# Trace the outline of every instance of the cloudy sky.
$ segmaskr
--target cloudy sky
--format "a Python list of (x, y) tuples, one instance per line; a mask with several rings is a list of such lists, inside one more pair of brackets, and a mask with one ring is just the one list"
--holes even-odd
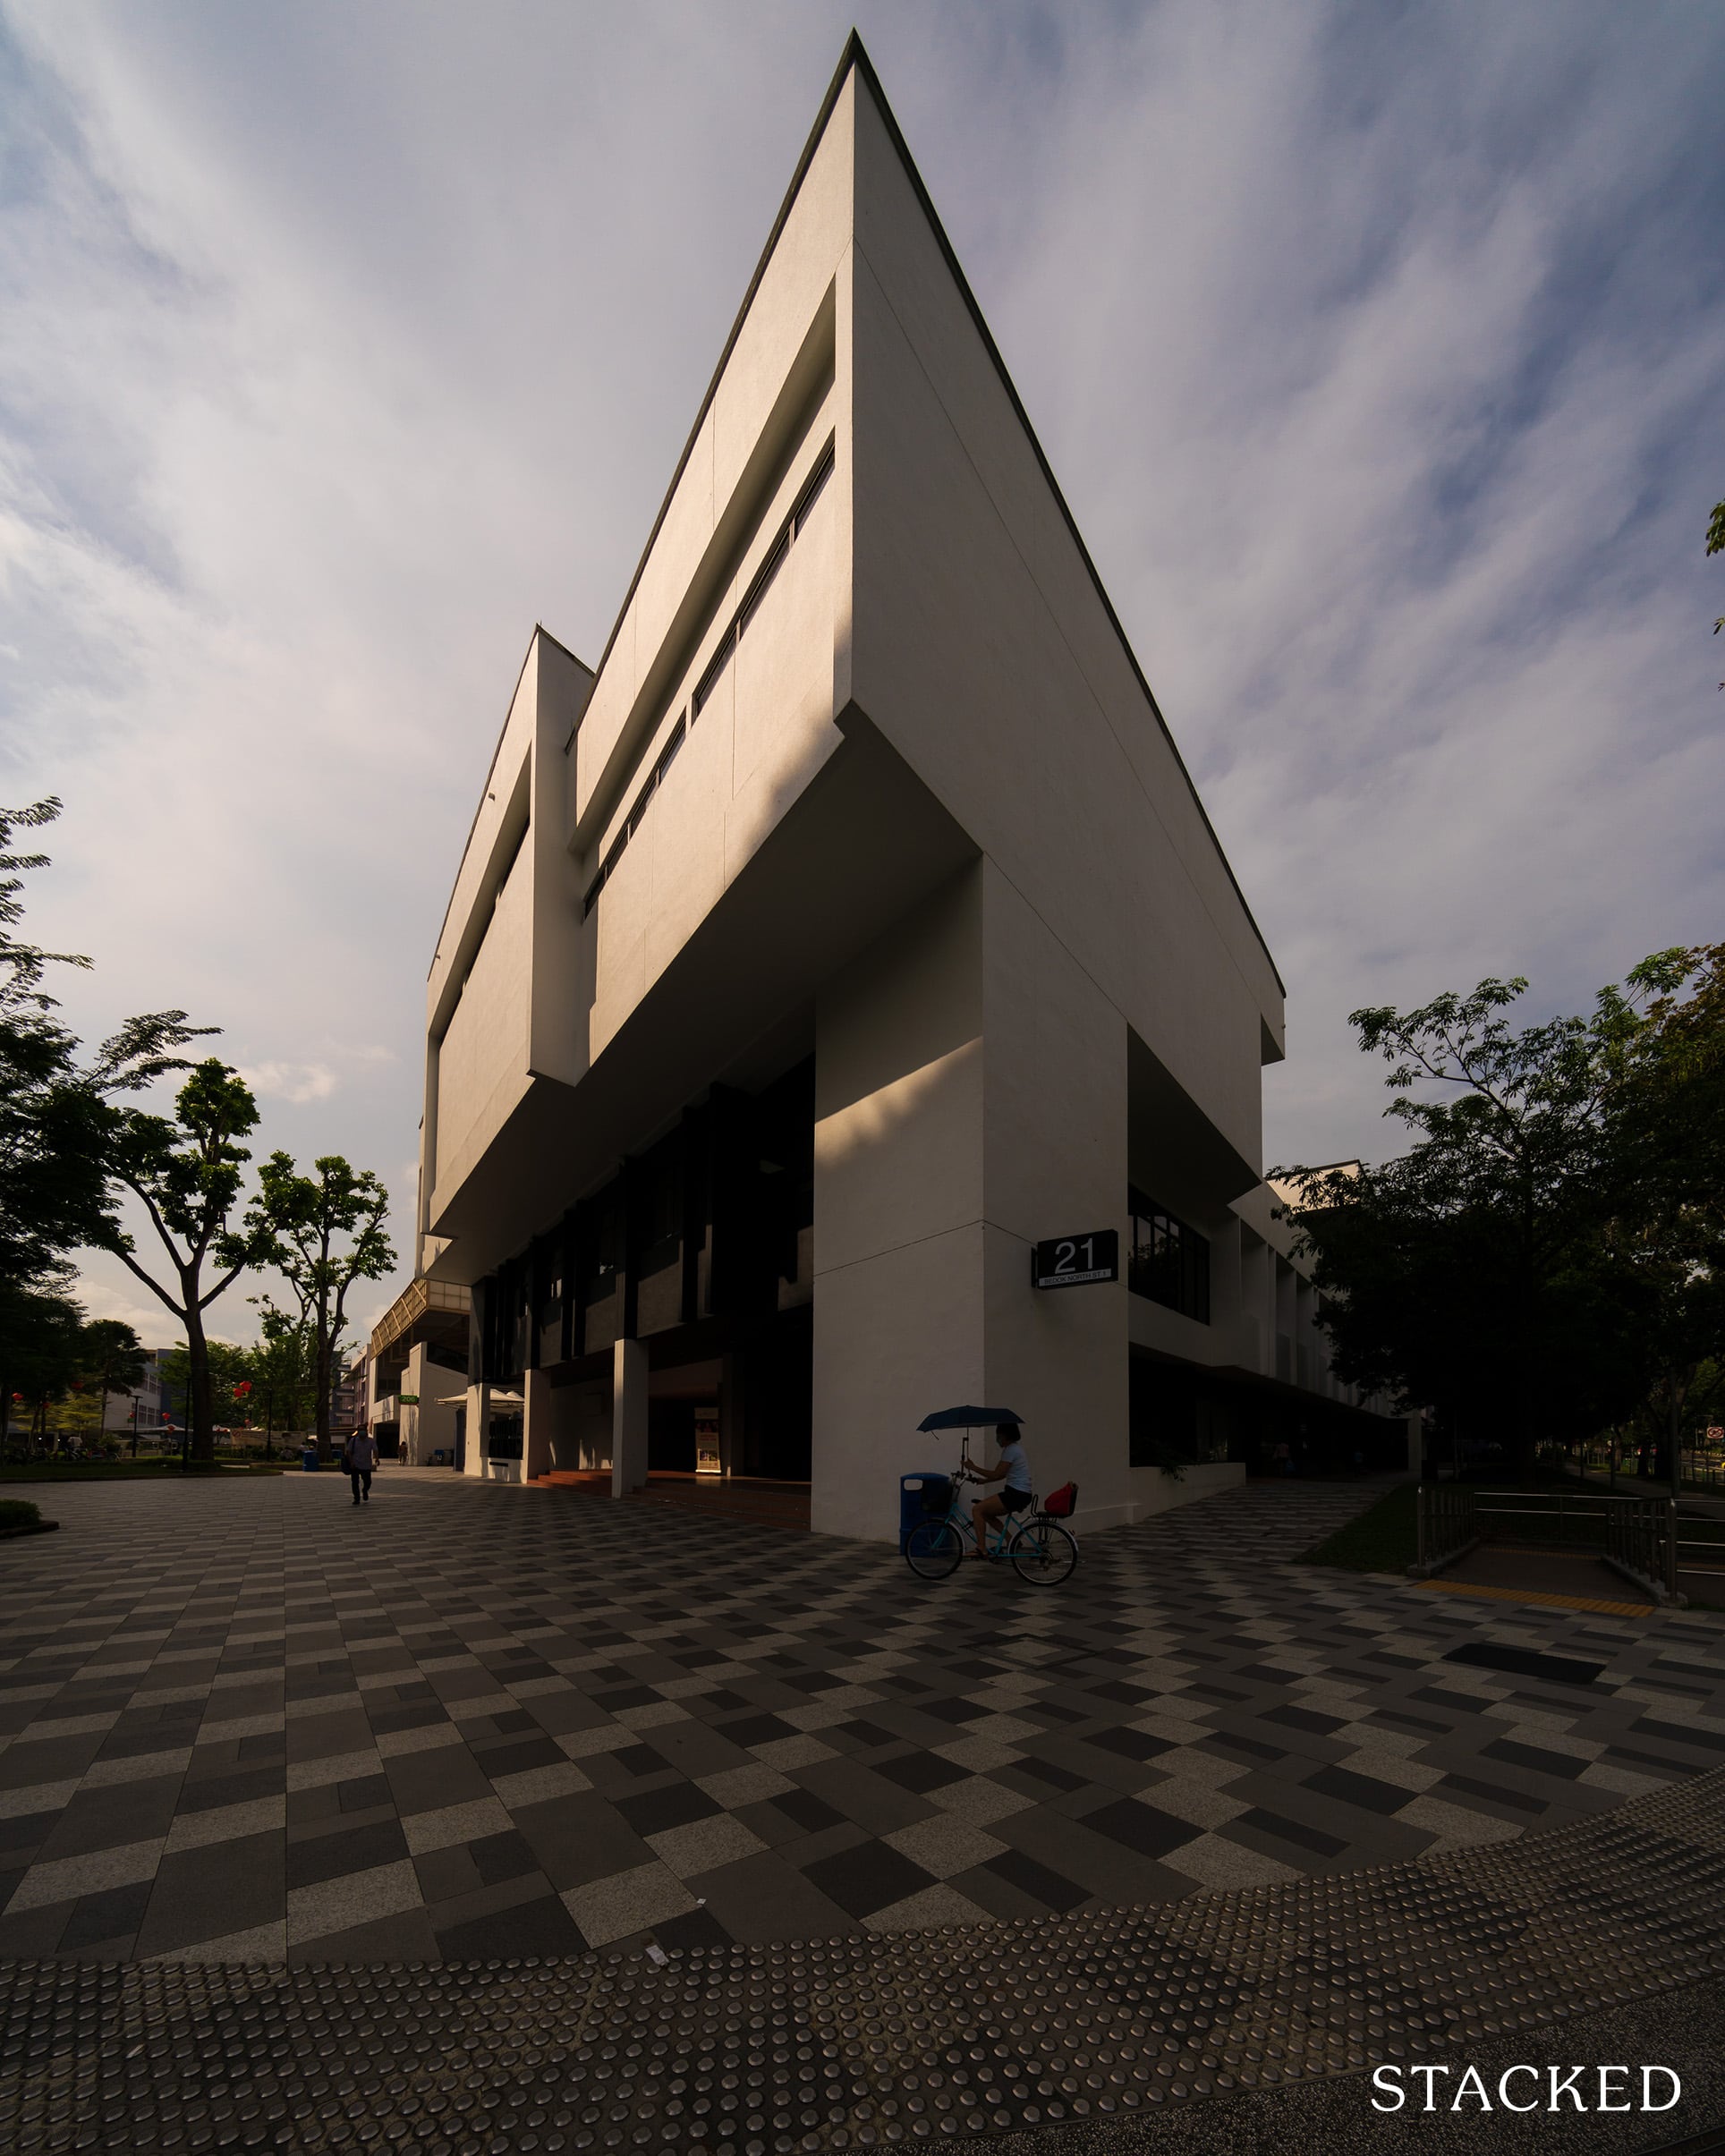
[[(1708, 510), (1725, 489), (1725, 14), (1693, 4), (1394, 4), (859, 0), (856, 17), (938, 206), (1288, 985), (1290, 1060), (1266, 1081), (1270, 1159), (1386, 1150), (1379, 1071), (1353, 1048), (1347, 1011), (1519, 971), (1540, 1010), (1576, 1006), (1650, 948), (1725, 936), (1723, 564), (1702, 555)], [(62, 985), (71, 1022), (98, 1036), (132, 1010), (178, 1005), (212, 1023), (264, 1100), (263, 1143), (375, 1167), (412, 1210), (425, 971), (459, 848), (532, 622), (597, 657), (853, 15), (818, 0), (126, 3), (0, 0), (0, 799), (65, 798), (30, 925), (97, 965)], [(89, 1303), (167, 1334), (135, 1282), (106, 1260), (89, 1270)]]

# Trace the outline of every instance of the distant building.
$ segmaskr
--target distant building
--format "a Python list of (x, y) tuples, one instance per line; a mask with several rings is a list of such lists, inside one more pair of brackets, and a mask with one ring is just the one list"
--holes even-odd
[(145, 1374), (134, 1393), (110, 1393), (106, 1403), (103, 1426), (106, 1432), (125, 1436), (159, 1433), (171, 1414), (175, 1430), (183, 1426), (182, 1394), (172, 1388), (163, 1374), (163, 1360), (178, 1350), (166, 1347), (144, 1350)]
[(331, 1386), (330, 1410), (332, 1431), (344, 1432), (363, 1426), (367, 1419), (369, 1393), (369, 1354), (362, 1350), (344, 1365)]
[(515, 1481), (557, 1467), (608, 1467), (619, 1491), (659, 1468), (806, 1481), (816, 1529), (882, 1539), (896, 1533), (900, 1473), (956, 1460), (956, 1444), (915, 1434), (925, 1413), (966, 1401), (1016, 1410), (1043, 1487), (1076, 1477), (1087, 1525), (1134, 1519), (1286, 1456), (1403, 1457), (1404, 1428), (1346, 1399), (1330, 1375), (1312, 1298), (1262, 1181), (1261, 1067), (1284, 1057), (1283, 985), (860, 45), (853, 40), (814, 130), (597, 669), (540, 629), (533, 633), (460, 864), (429, 978), (418, 1287), (472, 1289), (473, 1335), (462, 1457), (467, 1473)]
[(410, 1464), (456, 1466), (464, 1452), (471, 1302), (466, 1286), (422, 1278), (411, 1282), (371, 1334), (369, 1351), (370, 1396), (366, 1419), (380, 1445)]

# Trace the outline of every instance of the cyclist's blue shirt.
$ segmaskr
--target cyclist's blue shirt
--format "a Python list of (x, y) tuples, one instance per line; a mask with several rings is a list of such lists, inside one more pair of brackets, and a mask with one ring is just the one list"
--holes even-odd
[(1015, 1438), (1010, 1443), (1001, 1446), (998, 1456), (1007, 1470), (1003, 1487), (1030, 1494), (1033, 1488), (1023, 1443)]

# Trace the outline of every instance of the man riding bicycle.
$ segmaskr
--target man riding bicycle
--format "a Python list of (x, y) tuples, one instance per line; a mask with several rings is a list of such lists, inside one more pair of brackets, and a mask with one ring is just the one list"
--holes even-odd
[(987, 1555), (988, 1523), (1021, 1512), (1032, 1503), (1032, 1486), (1021, 1435), (1022, 1425), (1003, 1422), (995, 1427), (995, 1437), (1000, 1458), (992, 1468), (979, 1468), (971, 1464), (971, 1472), (979, 1482), (1005, 1484), (1000, 1490), (972, 1501), (971, 1513), (977, 1543), (973, 1556), (981, 1559)]

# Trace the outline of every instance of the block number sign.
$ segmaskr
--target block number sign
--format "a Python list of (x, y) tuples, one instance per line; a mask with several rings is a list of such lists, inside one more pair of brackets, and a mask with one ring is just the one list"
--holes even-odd
[(1041, 1241), (1034, 1247), (1032, 1260), (1032, 1284), (1038, 1289), (1053, 1289), (1088, 1284), (1116, 1281), (1118, 1277), (1118, 1230), (1104, 1229)]

